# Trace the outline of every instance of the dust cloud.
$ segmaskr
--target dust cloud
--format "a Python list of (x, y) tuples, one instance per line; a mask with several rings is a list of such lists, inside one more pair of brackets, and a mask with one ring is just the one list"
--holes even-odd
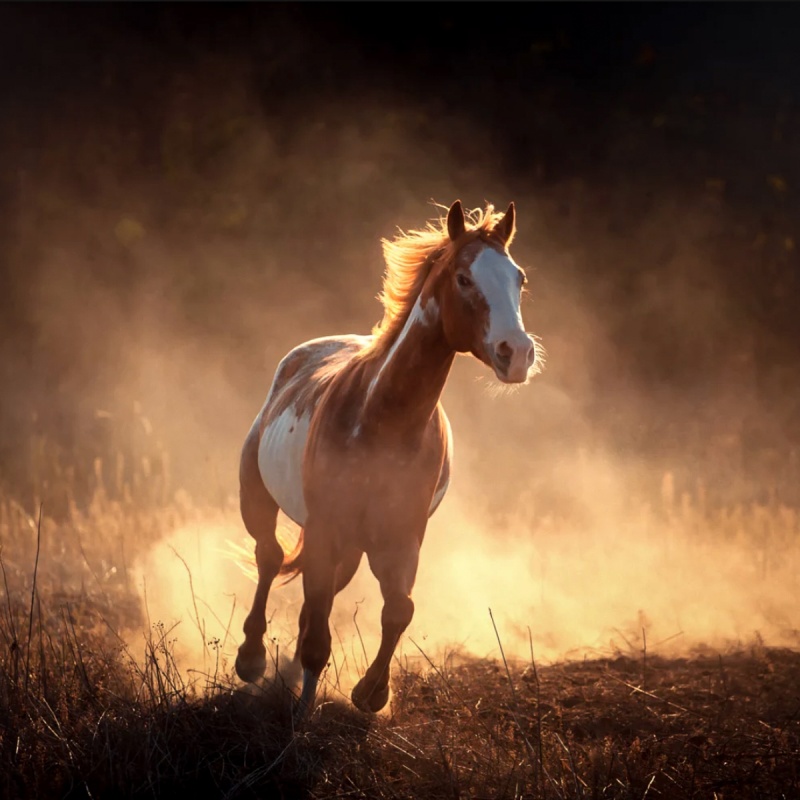
[[(474, 499), (478, 486), (473, 476), (462, 476), (428, 527), (415, 590), (416, 616), (396, 651), (397, 663), (405, 669), (425, 669), (470, 656), (544, 665), (567, 659), (649, 655), (683, 656), (712, 650), (723, 653), (747, 644), (797, 647), (795, 602), (800, 551), (788, 533), (797, 523), (796, 513), (787, 509), (776, 520), (764, 508), (749, 512), (739, 509), (708, 519), (689, 503), (670, 505), (671, 474), (664, 477), (664, 507), (630, 504), (625, 483), (609, 459), (584, 457), (566, 466), (575, 481), (575, 502), (583, 502), (592, 521), (579, 525), (536, 513), (524, 496), (502, 522), (491, 519)], [(177, 531), (149, 553), (136, 572), (146, 595), (149, 618), (170, 626), (179, 623), (175, 650), (180, 664), (207, 677), (218, 654), (223, 663), (232, 664), (254, 587), (254, 564), (248, 556), (251, 545), (232, 510), (225, 518)], [(365, 559), (353, 582), (337, 596), (331, 620), (334, 641), (332, 661), (325, 678), (332, 696), (347, 692), (365, 670), (379, 643), (381, 597)], [(284, 586), (274, 586), (268, 607), (268, 678), (279, 671), (288, 682), (297, 677), (286, 662), (294, 653), (302, 594), (299, 580)], [(292, 522), (282, 518), (280, 534), (290, 543), (297, 532)]]
[[(561, 285), (542, 300), (537, 291), (540, 279), (563, 284), (564, 264), (583, 256), (548, 242), (535, 217), (524, 226), (524, 209), (544, 201), (515, 197), (523, 215), (515, 252), (520, 263), (532, 267), (532, 290), (523, 310), (530, 329), (538, 333), (537, 311), (544, 313), (554, 336), (543, 333), (550, 366), (527, 387), (497, 395), (483, 366), (466, 358), (458, 359), (444, 397), (457, 440), (451, 493), (430, 523), (415, 590), (416, 616), (397, 653), (400, 663), (415, 669), (456, 656), (500, 657), (541, 661), (647, 652), (673, 656), (711, 647), (722, 650), (758, 639), (777, 645), (795, 645), (796, 546), (791, 536), (797, 522), (793, 512), (739, 504), (711, 507), (699, 470), (689, 492), (685, 476), (692, 467), (661, 452), (650, 461), (625, 451), (593, 417), (592, 394), (603, 370), (620, 380), (614, 398), (633, 423), (640, 423), (638, 402), (651, 402), (615, 361), (614, 345), (597, 313), (581, 306), (580, 291)], [(283, 298), (300, 284), (305, 293), (275, 307), (260, 298), (239, 299), (238, 314), (267, 332), (272, 364), (265, 364), (248, 406), (232, 387), (209, 373), (208, 360), (198, 353), (188, 366), (224, 410), (238, 409), (237, 430), (218, 444), (217, 470), (227, 462), (228, 513), (222, 518), (166, 538), (141, 567), (142, 586), (149, 575), (147, 599), (150, 617), (181, 621), (182, 663), (209, 666), (209, 643), (216, 639), (230, 666), (254, 589), (246, 552), (252, 546), (235, 511), (233, 479), (240, 440), (265, 396), (272, 369), (284, 352), (302, 340), (334, 331), (367, 331), (375, 318), (379, 268), (376, 262), (361, 288), (342, 263), (334, 288), (320, 287), (278, 274), (273, 292)], [(333, 613), (334, 656), (327, 680), (344, 693), (364, 670), (378, 646), (381, 599), (365, 561), (352, 584), (337, 599)], [(270, 653), (275, 667), (294, 652), (301, 596), (299, 581), (272, 591), (268, 612)], [(360, 299), (354, 313), (334, 315), (339, 291), (351, 290)], [(683, 315), (679, 287), (671, 287), (669, 314)], [(289, 521), (283, 520), (287, 540), (295, 533)], [(651, 237), (657, 228), (653, 222), (642, 235)], [(656, 298), (645, 296), (639, 302), (650, 305)], [(695, 314), (702, 300), (694, 297)]]
[[(456, 439), (451, 491), (429, 526), (415, 589), (416, 616), (398, 651), (399, 662), (413, 666), (459, 654), (524, 660), (649, 652), (674, 654), (761, 638), (771, 644), (796, 644), (797, 517), (768, 486), (774, 436), (753, 389), (759, 330), (723, 276), (737, 257), (723, 239), (729, 222), (714, 188), (666, 187), (657, 198), (634, 176), (618, 191), (594, 178), (539, 181), (510, 174), (495, 157), (496, 143), (473, 119), (452, 113), (433, 124), (427, 110), (387, 91), (304, 106), (281, 118), (263, 106), (244, 61), (206, 57), (175, 74), (151, 95), (149, 128), (132, 126), (127, 150), (112, 151), (120, 133), (108, 114), (88, 126), (68, 108), (40, 141), (49, 159), (20, 167), (17, 242), (15, 337), (4, 342), (4, 420), (19, 439), (40, 428), (92, 491), (95, 460), (129, 444), (116, 425), (135, 406), (146, 420), (145, 458), (169, 467), (168, 502), (181, 488), (207, 518), (164, 530), (157, 544), (138, 555), (134, 575), (149, 621), (174, 631), (179, 662), (189, 675), (230, 668), (254, 588), (240, 549), (250, 547), (236, 510), (238, 451), (282, 355), (303, 340), (338, 332), (368, 332), (379, 316), (380, 240), (438, 214), (431, 202), (517, 204), (519, 224), (512, 255), (529, 271), (530, 293), (523, 308), (528, 329), (540, 336), (548, 354), (548, 368), (520, 391), (495, 397), (485, 368), (466, 358), (458, 359), (444, 396)], [(334, 667), (344, 685), (363, 670), (377, 648), (380, 598), (365, 561), (352, 584), (336, 599)], [(300, 581), (272, 592), (268, 609), (270, 649), (276, 663), (293, 652)], [(763, 463), (742, 465), (742, 437), (755, 418), (766, 443)], [(137, 170), (138, 137), (150, 137), (153, 165)], [(107, 420), (119, 439), (97, 435), (98, 420)], [(767, 494), (746, 476), (765, 469)], [(135, 652), (142, 632), (132, 631), (127, 640)], [(768, 417), (779, 430), (784, 408)]]

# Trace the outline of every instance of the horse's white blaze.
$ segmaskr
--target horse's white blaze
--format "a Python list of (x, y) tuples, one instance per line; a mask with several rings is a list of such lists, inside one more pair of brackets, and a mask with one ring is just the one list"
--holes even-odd
[(486, 341), (493, 344), (503, 340), (509, 333), (524, 331), (520, 308), (520, 270), (511, 258), (490, 247), (485, 247), (471, 265), (471, 272), (476, 285), (485, 298), (489, 309), (489, 326)]
[(294, 406), (290, 406), (266, 426), (259, 444), (258, 457), (258, 464), (261, 477), (267, 489), (286, 515), (299, 525), (305, 525), (307, 511), (303, 492), (302, 469), (304, 452), (308, 434), (311, 416), (309, 412), (298, 415)]
[(420, 298), (417, 299), (403, 328), (392, 345), (378, 372), (370, 383), (366, 395), (365, 401), (368, 402), (383, 373), (395, 354), (414, 326), (420, 324), (427, 326), (434, 318), (438, 311), (438, 306), (434, 298), (429, 298), (423, 309)]
[(483, 294), (488, 306), (489, 318), (484, 341), (497, 376), (506, 383), (523, 383), (529, 378), (534, 354), (533, 342), (524, 329), (520, 308), (521, 272), (511, 258), (487, 246), (474, 261), (471, 270), (477, 287)]

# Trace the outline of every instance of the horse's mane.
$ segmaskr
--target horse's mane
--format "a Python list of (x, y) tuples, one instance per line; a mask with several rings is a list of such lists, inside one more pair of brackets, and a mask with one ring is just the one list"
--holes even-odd
[[(392, 344), (401, 331), (434, 264), (441, 257), (449, 260), (456, 255), (456, 247), (449, 237), (445, 218), (429, 221), (423, 229), (404, 232), (400, 229), (393, 240), (381, 239), (386, 268), (384, 273), (382, 289), (378, 296), (384, 308), (384, 317), (373, 329), (373, 341), (365, 351), (365, 356), (381, 353)], [(487, 204), (485, 209), (473, 209), (465, 212), (467, 230), (478, 235), (489, 235), (504, 215), (494, 211), (493, 204)]]

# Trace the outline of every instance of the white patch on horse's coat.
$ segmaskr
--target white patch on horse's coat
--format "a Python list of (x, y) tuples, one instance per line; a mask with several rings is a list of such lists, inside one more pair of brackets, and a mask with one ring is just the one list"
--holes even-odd
[[(424, 308), (420, 297), (418, 297), (404, 326), (389, 350), (378, 372), (370, 383), (365, 398), (365, 406), (379, 382), (384, 371), (398, 349), (415, 325), (420, 324), (426, 326), (433, 320), (438, 312), (438, 304), (434, 298), (429, 298)], [(359, 426), (354, 431), (354, 436), (358, 436)]]
[(489, 343), (500, 342), (509, 332), (525, 331), (520, 310), (520, 269), (510, 257), (487, 245), (472, 263), (471, 272), (476, 285), (485, 297), (489, 310), (489, 327), (486, 338)]
[(307, 412), (298, 416), (295, 407), (290, 405), (277, 417), (266, 426), (259, 444), (258, 455), (258, 464), (261, 477), (267, 489), (286, 515), (299, 525), (303, 526), (308, 515), (303, 492), (302, 475), (303, 458), (311, 417), (311, 413)]
[(453, 438), (451, 426), (447, 417), (443, 414), (446, 431), (446, 446), (442, 472), (447, 471), (447, 476), (446, 480), (438, 485), (434, 494), (429, 510), (429, 517), (435, 512), (443, 499), (448, 489), (450, 480), (450, 463), (452, 458), (453, 448)]

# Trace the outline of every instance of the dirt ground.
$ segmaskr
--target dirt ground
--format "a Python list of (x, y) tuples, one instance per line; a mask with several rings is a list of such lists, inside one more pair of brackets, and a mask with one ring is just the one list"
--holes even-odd
[(677, 660), (655, 657), (599, 659), (507, 673), (502, 663), (475, 663), (458, 667), (440, 681), (439, 691), (432, 691), (429, 682), (416, 675), (406, 675), (394, 700), (404, 720), (423, 715), (457, 724), (460, 711), (494, 726), (502, 716), (531, 749), (532, 772), (538, 787), (531, 786), (522, 794), (559, 796), (553, 771), (565, 778), (565, 796), (608, 797), (646, 796), (679, 798), (792, 797), (798, 793), (798, 735), (800, 731), (800, 653), (754, 645), (750, 648), (726, 654), (708, 652)]

